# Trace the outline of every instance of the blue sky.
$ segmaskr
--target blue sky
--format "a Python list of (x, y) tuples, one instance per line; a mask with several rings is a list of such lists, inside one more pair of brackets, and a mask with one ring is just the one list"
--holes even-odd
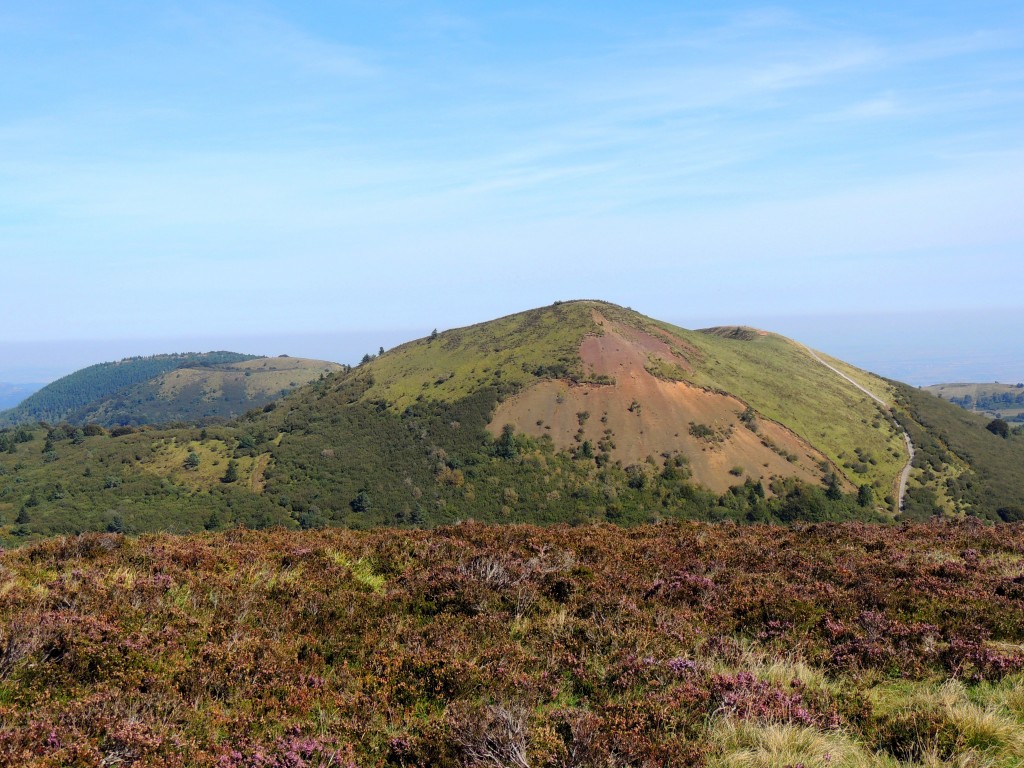
[[(6, 284), (0, 351), (11, 362), (26, 344), (66, 340), (189, 339), (213, 348), (235, 338), (424, 333), (567, 298), (601, 297), (683, 325), (831, 314), (975, 312), (988, 307), (1024, 320), (1024, 6), (1017, 2), (682, 3), (124, 2), (38, 2), (0, 4), (0, 275)], [(1011, 345), (1020, 325), (998, 330)]]

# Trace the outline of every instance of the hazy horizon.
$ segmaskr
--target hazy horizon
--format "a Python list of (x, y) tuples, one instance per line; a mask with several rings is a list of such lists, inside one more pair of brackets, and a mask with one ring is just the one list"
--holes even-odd
[[(992, 329), (1020, 328), (1024, 322), (1024, 311), (999, 309), (982, 311), (797, 315), (714, 315), (657, 317), (690, 329), (727, 324), (751, 325), (780, 333), (871, 372), (918, 386), (959, 381), (1016, 383), (1024, 380), (1024, 339), (1006, 340)], [(444, 331), (453, 326), (440, 324), (414, 328), (371, 329), (313, 333), (244, 334), (216, 334), (155, 338), (70, 339), (33, 342), (0, 342), (0, 383), (47, 383), (89, 365), (140, 355), (221, 350), (272, 356), (285, 354), (356, 365), (362, 356), (428, 335), (434, 327)]]

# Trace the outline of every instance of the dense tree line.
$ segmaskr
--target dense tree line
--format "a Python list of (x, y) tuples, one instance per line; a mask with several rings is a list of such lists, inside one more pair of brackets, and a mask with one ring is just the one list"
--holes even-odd
[[(252, 411), (237, 423), (203, 429), (152, 430), (81, 428), (66, 424), (30, 431), (0, 431), (0, 445), (13, 446), (15, 453), (0, 458), (0, 507), (15, 538), (106, 529), (131, 532), (276, 525), (295, 527), (431, 527), (468, 519), (497, 522), (571, 523), (610, 522), (629, 525), (675, 519), (771, 522), (877, 519), (871, 497), (842, 493), (836, 478), (824, 489), (777, 477), (767, 484), (739, 476), (731, 490), (719, 495), (692, 483), (685, 456), (672, 454), (625, 466), (611, 459), (603, 445), (580, 444), (575, 451), (557, 451), (549, 439), (533, 439), (506, 428), (495, 440), (485, 428), (498, 400), (512, 391), (489, 388), (451, 404), (423, 400), (397, 413), (385, 403), (360, 400), (370, 383), (366, 378), (333, 376), (312, 385), (295, 398)], [(167, 441), (196, 446), (173, 467), (192, 474), (177, 481), (149, 470)], [(216, 467), (200, 456), (204, 446), (227, 446), (231, 454)], [(265, 460), (258, 478), (241, 475), (239, 461)], [(188, 477), (212, 471), (213, 482), (199, 488)], [(262, 483), (261, 493), (252, 493), (251, 482)]]

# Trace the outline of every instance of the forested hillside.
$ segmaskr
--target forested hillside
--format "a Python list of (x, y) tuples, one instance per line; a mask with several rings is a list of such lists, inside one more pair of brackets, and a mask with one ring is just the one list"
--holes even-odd
[(56, 380), (32, 395), (16, 407), (0, 414), (0, 425), (14, 425), (42, 421), (54, 423), (68, 419), (75, 411), (125, 388), (151, 379), (162, 373), (187, 365), (213, 365), (253, 360), (257, 356), (228, 352), (166, 354), (143, 357), (136, 357), (90, 366)]
[(74, 411), (67, 419), (75, 424), (94, 423), (109, 427), (125, 425), (167, 424), (200, 425), (226, 421), (240, 416), (250, 409), (260, 408), (315, 379), (343, 370), (344, 366), (329, 362), (281, 355), (273, 358), (263, 357), (230, 363), (200, 364), (188, 363), (100, 399)]

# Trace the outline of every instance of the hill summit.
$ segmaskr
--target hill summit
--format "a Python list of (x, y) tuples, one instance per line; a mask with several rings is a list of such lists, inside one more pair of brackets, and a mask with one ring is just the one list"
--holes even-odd
[[(366, 364), (356, 375), (372, 382), (362, 397), (383, 401), (396, 410), (424, 400), (452, 401), (493, 386), (502, 396), (487, 425), (496, 438), (508, 424), (515, 432), (551, 441), (555, 448), (627, 465), (674, 456), (684, 457), (695, 482), (720, 493), (746, 476), (767, 483), (774, 477), (786, 476), (817, 484), (835, 482), (848, 491), (868, 482), (885, 496), (890, 495), (907, 457), (897, 427), (886, 411), (852, 383), (818, 362), (803, 346), (777, 335), (751, 328), (734, 327), (687, 331), (606, 302), (585, 300), (560, 303), (412, 342)], [(862, 384), (888, 397), (888, 385), (875, 376), (849, 368)]]
[(471, 519), (486, 522), (635, 524), (679, 519), (756, 521), (908, 520), (971, 515), (1004, 520), (1024, 519), (1024, 490), (1018, 472), (1024, 457), (1024, 436), (1009, 431), (1001, 436), (986, 429), (987, 420), (922, 391), (872, 375), (776, 334), (740, 325), (689, 331), (606, 302), (585, 300), (559, 303), (462, 328), (436, 332), (315, 380), (229, 423), (189, 428), (79, 428), (64, 424), (0, 430), (0, 542), (90, 530), (133, 531), (284, 527), (427, 527)]

